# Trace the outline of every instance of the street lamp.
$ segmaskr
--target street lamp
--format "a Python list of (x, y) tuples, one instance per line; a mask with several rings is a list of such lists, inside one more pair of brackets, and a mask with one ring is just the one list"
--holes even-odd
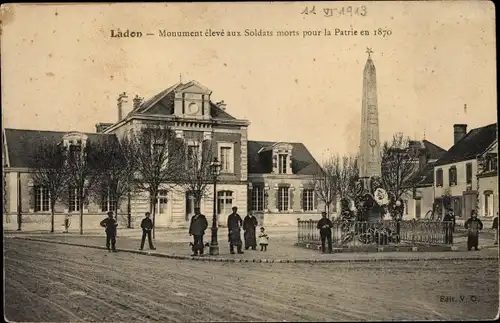
[(220, 172), (221, 166), (216, 156), (210, 164), (210, 172), (213, 178), (214, 191), (213, 206), (213, 217), (211, 233), (211, 242), (209, 250), (210, 255), (219, 255), (219, 248), (217, 238), (217, 230), (218, 232), (217, 223), (216, 205), (217, 199), (217, 189), (216, 191), (217, 178)]

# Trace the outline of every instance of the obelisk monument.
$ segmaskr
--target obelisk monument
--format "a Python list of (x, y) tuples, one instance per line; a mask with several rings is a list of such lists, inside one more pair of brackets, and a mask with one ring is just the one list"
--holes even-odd
[(368, 55), (363, 74), (363, 88), (362, 103), (361, 126), (360, 146), (359, 157), (359, 176), (367, 185), (371, 177), (381, 177), (381, 161), (379, 137), (379, 123), (377, 97), (376, 74), (376, 69), (371, 57), (372, 50), (368, 47), (367, 51)]

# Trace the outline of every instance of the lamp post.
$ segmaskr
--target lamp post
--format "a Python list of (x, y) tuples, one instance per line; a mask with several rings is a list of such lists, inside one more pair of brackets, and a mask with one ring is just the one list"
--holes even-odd
[(210, 172), (213, 178), (214, 193), (213, 204), (213, 217), (211, 233), (211, 242), (209, 250), (210, 255), (219, 255), (219, 248), (217, 238), (217, 234), (218, 230), (217, 223), (216, 204), (217, 200), (217, 188), (216, 190), (217, 178), (220, 171), (221, 165), (216, 157), (215, 157), (210, 165)]

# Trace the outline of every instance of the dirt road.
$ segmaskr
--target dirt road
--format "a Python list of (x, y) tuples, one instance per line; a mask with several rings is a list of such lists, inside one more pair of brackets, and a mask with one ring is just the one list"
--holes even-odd
[(498, 261), (438, 261), (402, 263), (384, 262), (379, 263), (301, 264), (216, 263), (172, 260), (125, 253), (108, 253), (100, 250), (9, 239), (4, 241), (5, 271), (5, 315), (11, 321), (48, 321), (52, 322), (89, 321), (125, 322), (150, 321), (184, 322), (193, 321), (316, 321), (441, 319), (446, 320), (484, 319), (492, 318), (498, 313)]

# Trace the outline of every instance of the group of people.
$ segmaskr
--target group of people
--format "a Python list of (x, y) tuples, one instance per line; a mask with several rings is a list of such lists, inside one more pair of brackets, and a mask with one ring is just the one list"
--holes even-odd
[[(243, 242), (241, 238), (241, 230), (244, 231), (245, 250), (251, 249), (256, 251), (257, 243), (256, 229), (258, 225), (258, 221), (251, 211), (243, 220), (237, 212), (237, 207), (233, 207), (232, 212), (228, 217), (227, 221), (228, 235), (228, 240), (231, 254), (235, 254), (234, 248), (236, 248), (238, 254), (243, 254), (242, 248), (243, 246)], [(208, 222), (205, 216), (201, 214), (199, 208), (195, 208), (195, 213), (192, 218), (189, 229), (189, 233), (193, 238), (192, 248), (193, 252), (193, 256), (203, 255), (205, 246), (203, 242), (203, 238), (205, 231), (208, 227)], [(265, 231), (264, 227), (260, 227), (259, 244), (262, 252), (267, 250), (269, 237)]]
[[(116, 252), (116, 238), (118, 222), (113, 215), (113, 212), (107, 212), (108, 217), (100, 222), (100, 226), (105, 228), (106, 238), (106, 246), (109, 251)], [(156, 250), (153, 244), (152, 239), (151, 232), (153, 228), (153, 223), (150, 217), (150, 212), (145, 212), (145, 218), (141, 221), (142, 235), (141, 240), (141, 244), (139, 250), (143, 250), (145, 242), (146, 237), (148, 238), (149, 248), (152, 250)]]
[[(242, 248), (243, 244), (241, 237), (241, 230), (244, 231), (245, 250), (251, 249), (256, 251), (257, 245), (257, 240), (256, 229), (258, 225), (257, 218), (250, 212), (243, 220), (237, 212), (237, 207), (233, 207), (232, 212), (227, 218), (228, 240), (231, 254), (235, 254), (235, 246), (238, 254), (243, 254)], [(191, 219), (189, 230), (189, 235), (193, 237), (192, 248), (193, 256), (203, 255), (205, 246), (203, 239), (205, 231), (208, 227), (208, 222), (205, 216), (200, 212), (200, 208), (195, 208), (195, 213)], [(471, 217), (464, 224), (464, 228), (467, 229), (467, 250), (473, 249), (478, 250), (479, 240), (479, 233), (483, 228), (483, 223), (477, 216), (477, 211), (471, 210)], [(322, 218), (317, 222), (317, 227), (320, 231), (321, 243), (321, 249), (324, 254), (326, 251), (326, 241), (328, 244), (328, 252), (332, 253), (332, 230), (333, 224), (327, 216), (326, 212), (322, 212)], [(100, 225), (105, 228), (106, 238), (106, 246), (109, 251), (116, 252), (116, 237), (118, 222), (114, 217), (112, 212), (108, 212), (108, 217), (100, 222)], [(140, 248), (138, 249), (143, 250), (146, 238), (148, 239), (149, 248), (152, 250), (156, 249), (153, 244), (151, 234), (153, 227), (153, 223), (150, 217), (150, 212), (146, 212), (145, 217), (141, 222), (142, 234)], [(455, 216), (452, 209), (449, 209), (443, 220), (446, 224), (444, 228), (445, 234), (445, 243), (452, 243), (455, 229)], [(260, 251), (267, 251), (269, 237), (262, 226), (258, 236), (258, 240), (260, 247)], [(495, 229), (495, 245), (498, 245), (499, 231), (498, 213), (494, 219), (492, 229)]]

